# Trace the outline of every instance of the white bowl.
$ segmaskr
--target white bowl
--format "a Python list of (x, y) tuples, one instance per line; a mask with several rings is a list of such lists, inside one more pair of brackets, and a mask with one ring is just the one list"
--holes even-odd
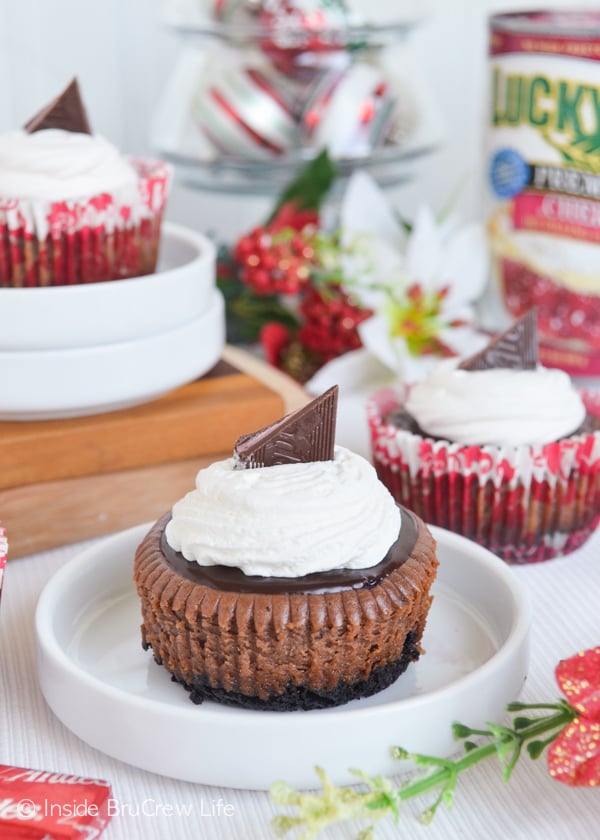
[(508, 566), (483, 547), (439, 528), (431, 529), (437, 541), (440, 564), (424, 639), (425, 655), (388, 688), (374, 696), (332, 709), (283, 713), (232, 708), (207, 701), (195, 707), (187, 693), (142, 649), (140, 632), (141, 608), (132, 577), (134, 552), (150, 527), (144, 524), (97, 543), (61, 568), (47, 584), (37, 605), (36, 626), (40, 687), (51, 709), (66, 726), (90, 745), (120, 760), (155, 773), (195, 783), (264, 790), (280, 778), (298, 787), (317, 787), (314, 765), (323, 766), (338, 785), (357, 782), (348, 768), (358, 767), (370, 774), (393, 774), (408, 768), (390, 758), (390, 746), (397, 744), (409, 750), (444, 757), (458, 750), (451, 731), (454, 720), (477, 727), (501, 718), (507, 703), (519, 696), (527, 672), (530, 613), (526, 593)]
[(65, 286), (18, 288), (0, 288), (0, 312), (2, 316), (2, 328), (0, 332), (0, 350), (31, 350), (73, 348), (125, 341), (166, 331), (191, 320), (205, 311), (210, 302), (216, 274), (216, 253), (214, 244), (203, 235), (177, 225), (164, 222), (157, 269), (154, 274), (130, 279)]
[(0, 420), (51, 419), (84, 415), (119, 409), (148, 401), (170, 390), (187, 383), (207, 372), (219, 360), (224, 344), (225, 329), (224, 304), (220, 291), (213, 289), (208, 308), (185, 323), (168, 330), (128, 341), (71, 349), (24, 351), (0, 351)]

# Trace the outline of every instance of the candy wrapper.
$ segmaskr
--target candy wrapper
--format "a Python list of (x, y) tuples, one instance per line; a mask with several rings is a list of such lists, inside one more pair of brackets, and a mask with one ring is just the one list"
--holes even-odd
[(1, 597), (4, 572), (8, 551), (8, 544), (5, 529), (0, 522), (0, 599)]
[(71, 775), (4, 765), (0, 765), (0, 837), (4, 840), (70, 840), (84, 837), (88, 840), (94, 840), (100, 836), (110, 820), (109, 805), (111, 797), (111, 786), (104, 781)]

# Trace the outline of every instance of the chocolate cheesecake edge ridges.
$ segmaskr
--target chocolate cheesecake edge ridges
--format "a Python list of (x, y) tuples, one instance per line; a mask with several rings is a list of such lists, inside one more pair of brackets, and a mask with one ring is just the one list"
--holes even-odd
[[(420, 643), (432, 598), (430, 591), (438, 567), (434, 539), (422, 521), (417, 519), (418, 536), (408, 560), (371, 587), (340, 589), (334, 592), (277, 594), (220, 592), (194, 583), (174, 572), (161, 550), (160, 541), (166, 515), (154, 525), (136, 552), (136, 583), (142, 602), (142, 645), (152, 648), (155, 660), (189, 691), (192, 701), (212, 700), (239, 707), (280, 711), (325, 708), (378, 692), (392, 683), (421, 653)], [(209, 655), (201, 668), (197, 662), (213, 644), (222, 652), (235, 649), (234, 662), (217, 667)], [(331, 656), (327, 627), (332, 619), (338, 632), (343, 626), (342, 638), (336, 638), (336, 658), (328, 663), (326, 657)], [(173, 627), (178, 627), (176, 637), (188, 637), (189, 662), (184, 662), (172, 640)], [(254, 671), (273, 669), (263, 683)], [(301, 633), (296, 621), (308, 622)], [(250, 669), (241, 664), (245, 660), (255, 662)], [(383, 609), (386, 620), (377, 615)]]

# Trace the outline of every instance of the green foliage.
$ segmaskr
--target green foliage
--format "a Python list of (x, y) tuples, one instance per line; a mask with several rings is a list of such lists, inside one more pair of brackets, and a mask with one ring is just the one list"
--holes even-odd
[(326, 195), (332, 186), (337, 176), (337, 170), (328, 153), (325, 149), (303, 167), (296, 177), (286, 186), (279, 196), (268, 221), (272, 220), (283, 205), (292, 202), (301, 210), (319, 210)]
[[(460, 774), (483, 760), (496, 756), (501, 763), (503, 780), (508, 781), (525, 745), (530, 759), (537, 759), (544, 750), (576, 716), (576, 711), (565, 700), (552, 704), (535, 704), (511, 703), (506, 711), (515, 712), (545, 709), (548, 713), (542, 716), (520, 716), (513, 719), (511, 725), (489, 723), (486, 729), (475, 729), (460, 723), (453, 724), (454, 736), (463, 741), (464, 755), (454, 760), (409, 753), (401, 747), (391, 747), (392, 758), (399, 760), (411, 760), (416, 767), (425, 768), (424, 772), (399, 787), (383, 776), (372, 777), (358, 770), (352, 771), (362, 783), (361, 788), (335, 786), (322, 768), (315, 768), (322, 786), (321, 792), (301, 793), (281, 781), (273, 785), (270, 792), (273, 802), (293, 808), (295, 815), (275, 817), (272, 823), (276, 836), (283, 837), (293, 830), (298, 830), (294, 840), (311, 840), (333, 823), (352, 820), (369, 822), (357, 835), (357, 840), (374, 840), (376, 823), (387, 815), (398, 821), (402, 801), (435, 791), (438, 795), (421, 814), (420, 821), (425, 824), (431, 822), (441, 804), (450, 809), (454, 802), (456, 787)], [(541, 741), (539, 736), (544, 734), (548, 736)]]
[(242, 282), (238, 275), (238, 268), (229, 251), (225, 246), (221, 246), (218, 257), (219, 265), (219, 275), (217, 279), (217, 285), (224, 297), (226, 312), (227, 341), (232, 344), (243, 343), (253, 343), (258, 342), (261, 328), (268, 322), (277, 321), (292, 330), (298, 327), (298, 320), (280, 301), (276, 295), (259, 296), (247, 285)]

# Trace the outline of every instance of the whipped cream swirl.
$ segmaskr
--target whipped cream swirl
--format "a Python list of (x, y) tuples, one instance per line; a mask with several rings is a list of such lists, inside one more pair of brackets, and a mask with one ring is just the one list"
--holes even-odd
[(539, 366), (534, 370), (496, 369), (472, 371), (458, 369), (459, 358), (444, 360), (430, 370), (424, 380), (412, 386), (405, 407), (423, 430), (434, 437), (464, 444), (487, 444), (504, 445), (545, 444), (570, 435), (579, 427), (586, 415), (586, 410), (581, 398), (565, 372)]
[(135, 170), (113, 145), (101, 136), (66, 131), (59, 129), (46, 129), (30, 134), (24, 131), (14, 131), (0, 134), (0, 196), (51, 201), (90, 197), (104, 193), (112, 193), (136, 185), (138, 178)]
[(234, 458), (214, 463), (197, 474), (196, 488), (175, 504), (165, 532), (168, 544), (189, 560), (203, 566), (220, 565), (240, 568), (245, 574), (289, 578), (340, 568), (358, 569), (372, 567), (381, 561), (398, 537), (400, 529), (400, 511), (389, 492), (379, 480), (373, 467), (364, 458), (341, 447), (336, 447), (334, 460), (318, 462), (279, 465), (254, 469), (234, 469)]

